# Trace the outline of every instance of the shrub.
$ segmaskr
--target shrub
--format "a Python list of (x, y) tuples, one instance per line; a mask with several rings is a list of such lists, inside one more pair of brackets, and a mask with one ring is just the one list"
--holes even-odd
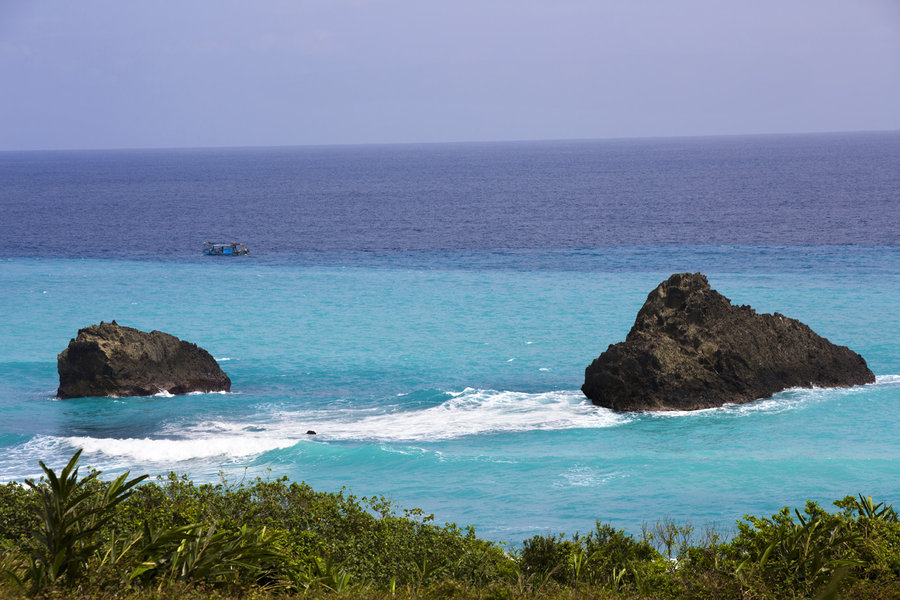
[[(149, 482), (140, 477), (127, 481), (127, 473), (109, 482), (100, 481), (98, 471), (79, 479), (77, 452), (59, 474), (41, 464), (46, 477), (25, 487), (14, 483), (0, 486), (0, 599), (19, 598), (25, 589), (46, 598), (255, 598), (269, 600), (286, 597), (375, 599), (456, 598), (502, 599), (617, 598), (719, 599), (846, 598), (862, 600), (900, 596), (900, 519), (892, 507), (860, 495), (835, 502), (840, 512), (830, 513), (811, 502), (802, 511), (785, 509), (767, 518), (745, 517), (732, 541), (721, 543), (715, 534), (696, 546), (688, 542), (693, 529), (664, 518), (640, 540), (599, 521), (588, 535), (534, 535), (513, 557), (499, 545), (478, 538), (472, 528), (433, 524), (433, 517), (418, 509), (401, 510), (382, 497), (358, 498), (345, 492), (323, 493), (285, 479), (197, 484), (174, 474)], [(649, 544), (655, 541), (666, 555)]]
[(26, 538), (38, 527), (36, 496), (33, 490), (16, 482), (0, 485), (0, 547), (20, 543)]

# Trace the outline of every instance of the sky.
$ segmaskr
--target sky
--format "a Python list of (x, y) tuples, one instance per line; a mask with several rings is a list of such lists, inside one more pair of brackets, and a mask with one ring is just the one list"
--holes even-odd
[(0, 150), (297, 145), (645, 137), (900, 129), (900, 0), (135, 0), (0, 0)]

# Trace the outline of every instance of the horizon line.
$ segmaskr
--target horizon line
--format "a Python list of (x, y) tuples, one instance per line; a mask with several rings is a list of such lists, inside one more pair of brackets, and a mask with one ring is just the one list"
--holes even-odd
[(226, 145), (196, 145), (174, 146), (163, 145), (141, 146), (74, 147), (40, 148), (0, 149), (0, 154), (40, 152), (101, 152), (155, 150), (220, 150), (298, 148), (328, 148), (351, 147), (453, 145), (507, 144), (536, 143), (576, 142), (661, 140), (727, 138), (750, 137), (775, 137), (853, 134), (879, 134), (900, 133), (900, 129), (864, 129), (862, 130), (828, 130), (777, 132), (696, 134), (672, 135), (645, 135), (631, 136), (551, 138), (524, 138), (489, 140), (458, 140), (424, 141), (314, 143)]

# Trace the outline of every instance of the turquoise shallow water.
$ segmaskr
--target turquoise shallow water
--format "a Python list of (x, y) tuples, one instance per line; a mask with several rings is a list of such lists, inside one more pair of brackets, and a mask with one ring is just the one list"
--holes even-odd
[[(900, 500), (900, 340), (900, 248), (850, 247), (663, 246), (557, 250), (318, 253), (224, 261), (193, 256), (165, 262), (91, 259), (13, 258), (0, 262), (0, 454), (0, 481), (36, 476), (38, 458), (58, 465), (78, 447), (85, 448), (85, 461), (110, 473), (179, 471), (205, 481), (225, 470), (231, 477), (287, 475), (327, 491), (347, 486), (357, 495), (384, 494), (406, 507), (420, 506), (444, 521), (475, 525), (485, 537), (516, 543), (534, 533), (587, 531), (598, 518), (636, 532), (643, 521), (663, 517), (728, 527), (745, 513), (764, 513), (811, 498), (826, 502), (859, 491), (893, 503)], [(839, 390), (790, 390), (745, 406), (678, 414), (617, 414), (588, 404), (579, 391), (585, 366), (609, 345), (623, 339), (649, 290), (674, 271), (706, 272), (712, 285), (734, 302), (798, 318), (819, 333), (862, 354), (878, 377), (875, 385)], [(233, 393), (141, 398), (56, 400), (56, 356), (81, 326), (112, 319), (135, 328), (164, 330), (208, 348), (233, 380)]]

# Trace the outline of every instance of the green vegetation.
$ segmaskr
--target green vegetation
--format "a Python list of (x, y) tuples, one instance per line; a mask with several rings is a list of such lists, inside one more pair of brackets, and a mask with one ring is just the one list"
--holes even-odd
[(638, 539), (601, 522), (588, 535), (533, 536), (516, 552), (478, 538), (471, 528), (435, 524), (419, 509), (399, 510), (382, 497), (359, 498), (343, 493), (322, 493), (284, 479), (198, 485), (174, 474), (152, 481), (124, 476), (103, 482), (96, 471), (78, 478), (79, 451), (58, 474), (41, 463), (45, 475), (40, 480), (0, 485), (0, 600), (19, 598), (236, 598), (485, 599), (755, 599), (816, 598), (886, 599), (900, 597), (900, 523), (894, 508), (861, 495), (837, 501), (833, 513), (810, 501), (801, 511), (786, 508), (771, 517), (744, 517), (730, 541), (708, 531), (697, 537), (692, 527), (664, 519), (646, 527)]

